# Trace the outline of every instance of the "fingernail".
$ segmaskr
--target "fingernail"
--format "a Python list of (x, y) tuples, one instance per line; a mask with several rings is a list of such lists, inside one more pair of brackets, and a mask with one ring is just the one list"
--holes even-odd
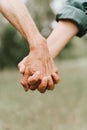
[(26, 67), (22, 66), (20, 68), (20, 72), (23, 72), (25, 68)]

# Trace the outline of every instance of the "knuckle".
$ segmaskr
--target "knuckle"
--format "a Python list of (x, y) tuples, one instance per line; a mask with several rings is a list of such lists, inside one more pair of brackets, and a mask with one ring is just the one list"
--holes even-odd
[(34, 83), (37, 81), (34, 77), (31, 81)]
[(43, 93), (44, 92), (46, 87), (41, 85), (37, 88), (39, 92)]
[(30, 85), (32, 85), (36, 82), (34, 81), (31, 79), (31, 81), (29, 78), (28, 83)]
[(60, 82), (60, 77), (57, 77), (56, 81), (59, 82)]
[(58, 84), (60, 81), (60, 77), (58, 77)]
[(39, 89), (37, 90), (41, 93), (45, 93), (46, 89)]
[(37, 88), (33, 85), (28, 88), (33, 91)]
[(47, 89), (50, 90), (54, 90), (54, 86), (55, 85), (51, 84), (49, 85), (48, 85)]
[(23, 87), (26, 86), (26, 82), (23, 80), (20, 81), (20, 82)]
[(50, 89), (50, 90), (54, 90), (55, 86), (56, 85), (52, 85)]
[(53, 73), (55, 74), (59, 74), (59, 71), (57, 67)]

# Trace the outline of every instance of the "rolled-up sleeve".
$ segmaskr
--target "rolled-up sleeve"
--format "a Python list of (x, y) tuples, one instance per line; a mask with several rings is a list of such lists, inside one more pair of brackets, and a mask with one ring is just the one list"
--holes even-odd
[(85, 34), (87, 33), (87, 0), (68, 0), (64, 6), (59, 12), (57, 15), (56, 20), (58, 21), (62, 19), (63, 21), (63, 19), (70, 20), (74, 22), (75, 22), (79, 29), (79, 34), (78, 32), (77, 36), (81, 37)]

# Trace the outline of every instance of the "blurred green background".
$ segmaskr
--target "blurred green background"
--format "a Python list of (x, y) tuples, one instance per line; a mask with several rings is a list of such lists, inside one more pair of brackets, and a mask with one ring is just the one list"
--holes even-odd
[[(55, 90), (51, 92), (47, 91), (45, 94), (41, 94), (36, 91), (34, 92), (29, 91), (26, 94), (20, 84), (21, 77), (16, 67), (19, 62), (28, 54), (29, 50), (27, 43), (16, 29), (11, 25), (8, 22), (1, 14), (0, 16), (0, 129), (3, 130), (87, 130), (87, 107), (86, 103), (87, 95), (87, 45), (87, 35), (82, 38), (74, 37), (70, 42), (63, 50), (60, 54), (55, 60), (55, 62), (59, 69), (60, 73), (61, 80), (60, 84), (56, 86)], [(32, 16), (42, 35), (47, 38), (53, 29), (53, 28), (56, 23), (55, 18), (59, 8), (61, 8), (65, 1), (61, 0), (25, 0), (24, 1)]]

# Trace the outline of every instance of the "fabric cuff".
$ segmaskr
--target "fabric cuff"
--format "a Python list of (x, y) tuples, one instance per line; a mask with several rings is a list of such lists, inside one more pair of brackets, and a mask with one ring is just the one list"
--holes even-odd
[(78, 32), (77, 36), (82, 37), (87, 31), (87, 17), (86, 13), (78, 8), (68, 5), (65, 5), (63, 9), (59, 11), (59, 12), (56, 17), (56, 19), (57, 21), (65, 19), (70, 20), (76, 23), (79, 29), (79, 34)]

